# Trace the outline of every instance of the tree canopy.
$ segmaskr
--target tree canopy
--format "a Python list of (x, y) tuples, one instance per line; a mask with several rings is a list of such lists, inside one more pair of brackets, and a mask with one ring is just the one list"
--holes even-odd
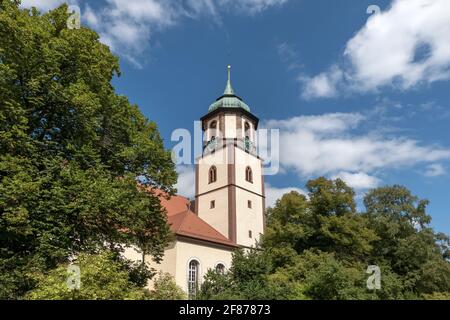
[[(256, 249), (234, 252), (232, 266), (225, 274), (209, 271), (198, 295), (202, 299), (448, 299), (450, 295), (449, 237), (442, 233), (435, 233), (429, 225), (431, 218), (426, 212), (428, 201), (420, 199), (404, 187), (395, 185), (370, 190), (364, 197), (365, 211), (357, 212), (354, 191), (341, 180), (328, 180), (323, 177), (307, 182), (308, 196), (293, 191), (282, 196), (273, 207), (267, 210), (267, 228), (260, 245)], [(377, 265), (381, 272), (381, 289), (368, 289), (368, 265)]]
[(176, 175), (169, 151), (165, 150), (155, 123), (145, 118), (136, 105), (132, 105), (126, 98), (115, 93), (111, 80), (120, 74), (118, 58), (111, 53), (108, 47), (100, 42), (98, 34), (87, 28), (67, 29), (68, 12), (66, 4), (43, 15), (35, 9), (19, 9), (19, 1), (0, 0), (0, 274), (0, 299), (12, 299), (21, 297), (37, 285), (32, 273), (41, 274), (67, 262), (69, 258), (80, 253), (93, 254), (106, 249), (119, 253), (124, 245), (136, 245), (156, 260), (160, 259), (170, 235), (164, 211), (157, 197), (137, 187), (137, 179), (147, 186), (156, 187), (172, 194)]

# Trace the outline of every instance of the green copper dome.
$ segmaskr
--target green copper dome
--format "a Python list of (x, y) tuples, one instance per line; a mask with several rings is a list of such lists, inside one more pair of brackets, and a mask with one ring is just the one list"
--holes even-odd
[(211, 112), (217, 109), (222, 107), (227, 108), (241, 108), (250, 113), (250, 107), (245, 103), (244, 103), (242, 99), (235, 94), (233, 89), (232, 89), (230, 77), (230, 71), (231, 67), (228, 65), (228, 79), (225, 90), (222, 96), (218, 98), (215, 102), (210, 105), (207, 112)]

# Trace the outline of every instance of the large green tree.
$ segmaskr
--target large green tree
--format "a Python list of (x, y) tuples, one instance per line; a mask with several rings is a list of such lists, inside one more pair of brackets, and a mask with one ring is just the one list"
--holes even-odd
[(148, 187), (157, 187), (172, 194), (176, 176), (170, 154), (164, 147), (155, 123), (146, 119), (135, 105), (130, 104), (126, 98), (116, 94), (111, 83), (112, 77), (120, 75), (118, 59), (110, 51), (108, 47), (100, 42), (98, 34), (87, 28), (67, 29), (67, 5), (62, 6), (43, 15), (35, 9), (19, 9), (19, 1), (0, 0), (0, 269), (0, 298), (19, 298), (36, 285), (31, 274), (44, 272), (66, 262), (68, 258), (81, 252), (94, 253), (103, 248), (118, 252), (126, 245), (135, 244), (144, 252), (159, 261), (170, 235), (163, 209), (155, 196), (136, 186), (137, 179)]
[(273, 248), (293, 247), (299, 254), (304, 250), (312, 248), (333, 253), (343, 258), (357, 256), (364, 257), (371, 251), (373, 241), (377, 239), (375, 232), (369, 228), (368, 222), (356, 212), (356, 206), (354, 198), (354, 191), (341, 180), (328, 180), (323, 177), (307, 182), (308, 198), (295, 192), (288, 193), (278, 200), (275, 207), (268, 209), (269, 222), (264, 241), (264, 245)]
[(431, 218), (425, 211), (429, 201), (417, 198), (409, 190), (401, 186), (395, 185), (390, 187), (383, 187), (371, 191), (365, 196), (364, 201), (366, 208), (365, 216), (373, 229), (379, 236), (379, 240), (374, 243), (374, 247), (371, 257), (374, 262), (389, 265), (395, 273), (401, 277), (405, 290), (418, 294), (431, 294), (435, 292), (450, 292), (450, 269), (448, 244), (450, 239), (442, 233), (435, 233), (429, 225)]
[[(328, 180), (323, 177), (307, 182), (307, 197), (294, 191), (283, 195), (276, 203), (274, 207), (267, 210), (267, 228), (260, 247), (245, 253), (241, 251), (234, 253), (232, 267), (224, 274), (209, 272), (200, 290), (200, 298), (209, 299), (381, 299), (448, 299), (450, 291), (449, 237), (442, 233), (435, 233), (429, 225), (431, 218), (426, 213), (427, 201), (418, 198), (402, 186), (381, 187), (370, 191), (364, 196), (365, 212), (356, 212), (355, 192), (341, 180)], [(381, 272), (381, 288), (377, 290), (367, 289), (368, 265), (377, 265)]]

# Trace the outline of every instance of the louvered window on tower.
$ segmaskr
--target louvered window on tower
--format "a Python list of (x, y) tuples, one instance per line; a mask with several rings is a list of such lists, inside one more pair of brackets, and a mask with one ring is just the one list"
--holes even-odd
[(212, 183), (216, 182), (217, 178), (217, 170), (215, 166), (212, 166), (209, 171), (209, 183)]
[(250, 167), (246, 167), (245, 175), (246, 177), (246, 181), (251, 182), (249, 183), (253, 183), (253, 176), (252, 171)]

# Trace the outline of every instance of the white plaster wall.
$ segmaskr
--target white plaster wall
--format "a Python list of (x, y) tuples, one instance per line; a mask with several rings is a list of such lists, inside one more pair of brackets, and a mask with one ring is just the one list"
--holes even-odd
[[(260, 236), (263, 232), (264, 225), (262, 196), (257, 195), (239, 188), (236, 188), (236, 235), (238, 244), (249, 247), (255, 245), (256, 241), (260, 241)], [(252, 208), (248, 208), (248, 200), (252, 201)], [(249, 237), (249, 230), (252, 230), (252, 238)]]
[[(150, 256), (146, 257), (146, 262), (149, 267), (153, 267), (158, 271), (171, 274), (174, 278), (177, 284), (187, 293), (188, 265), (191, 259), (195, 259), (199, 261), (200, 265), (199, 276), (200, 284), (202, 283), (204, 275), (206, 274), (207, 270), (215, 268), (218, 263), (224, 264), (226, 269), (230, 268), (233, 248), (219, 247), (212, 245), (205, 245), (184, 241), (179, 239), (171, 243), (166, 249), (163, 260), (160, 264), (155, 263)], [(132, 247), (125, 248), (124, 256), (129, 259), (135, 261), (141, 261), (141, 255), (136, 249)], [(146, 287), (151, 290), (153, 287), (153, 282), (151, 279)]]
[(228, 138), (235, 138), (237, 137), (236, 126), (236, 115), (230, 114), (225, 114), (225, 137)]
[[(236, 161), (236, 185), (241, 186), (258, 194), (262, 194), (262, 181), (261, 177), (262, 173), (261, 160), (253, 156), (238, 148), (236, 148), (236, 155), (235, 153)], [(245, 170), (248, 165), (252, 169), (253, 177), (253, 183), (246, 181), (245, 176)]]
[(176, 262), (176, 282), (181, 288), (187, 292), (188, 270), (188, 265), (192, 258), (199, 261), (200, 265), (199, 275), (200, 285), (208, 269), (215, 268), (216, 264), (220, 262), (224, 264), (227, 270), (231, 265), (231, 258), (232, 250), (222, 249), (217, 247), (201, 245), (178, 240), (176, 245), (177, 249)]
[[(199, 178), (198, 176), (199, 192), (200, 194), (226, 185), (228, 177), (227, 174), (228, 170), (227, 159), (227, 148), (223, 148), (211, 154), (208, 154), (198, 159), (199, 169)], [(217, 181), (213, 183), (209, 184), (209, 170), (212, 165), (215, 165), (217, 169)]]
[[(224, 188), (201, 196), (198, 199), (198, 216), (209, 224), (221, 233), (228, 238), (228, 188)], [(210, 203), (213, 199), (215, 202), (215, 208), (210, 210)]]
[[(166, 248), (164, 252), (164, 256), (162, 261), (158, 264), (152, 260), (151, 256), (145, 256), (146, 263), (150, 268), (154, 268), (157, 272), (162, 271), (171, 274), (176, 279), (176, 252), (177, 248), (175, 240), (169, 244)], [(124, 251), (124, 257), (133, 261), (142, 261), (142, 256), (140, 252), (134, 247), (127, 247)], [(153, 287), (153, 280), (149, 280), (147, 287), (151, 290)]]

